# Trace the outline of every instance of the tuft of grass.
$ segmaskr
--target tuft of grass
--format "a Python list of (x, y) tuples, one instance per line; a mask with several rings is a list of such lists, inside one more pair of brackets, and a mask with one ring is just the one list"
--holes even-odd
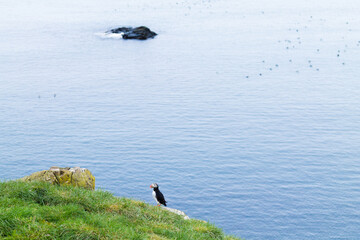
[(181, 240), (198, 239), (217, 239), (234, 240), (239, 238), (227, 236), (218, 228), (211, 224), (197, 220), (185, 220), (180, 216), (157, 207), (133, 199), (115, 197), (111, 193), (100, 190), (93, 191), (71, 186), (59, 186), (41, 182), (27, 182), (9, 181), (0, 183), (0, 239), (6, 239), (67, 239), (71, 240), (126, 239), (177, 239)]

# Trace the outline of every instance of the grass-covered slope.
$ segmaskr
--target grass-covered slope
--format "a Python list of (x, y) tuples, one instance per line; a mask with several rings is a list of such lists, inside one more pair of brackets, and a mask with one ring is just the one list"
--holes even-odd
[(62, 187), (38, 182), (30, 183), (10, 181), (8, 182), (0, 182), (0, 239), (102, 239), (223, 239), (236, 239), (225, 235), (222, 231), (211, 224), (196, 220), (185, 220), (180, 216), (169, 212), (158, 207), (149, 205), (143, 202), (124, 198), (114, 197), (111, 193), (99, 190), (92, 191), (74, 187)]

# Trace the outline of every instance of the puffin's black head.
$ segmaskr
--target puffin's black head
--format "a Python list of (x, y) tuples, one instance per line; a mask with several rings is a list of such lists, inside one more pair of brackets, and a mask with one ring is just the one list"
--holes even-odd
[(157, 183), (154, 183), (150, 185), (150, 188), (158, 189), (159, 187)]

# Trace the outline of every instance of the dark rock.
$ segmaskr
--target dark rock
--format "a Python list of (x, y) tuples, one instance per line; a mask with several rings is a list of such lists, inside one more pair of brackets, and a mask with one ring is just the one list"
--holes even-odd
[(120, 34), (122, 34), (122, 38), (125, 39), (134, 39), (145, 40), (149, 38), (154, 38), (157, 34), (154, 32), (153, 32), (148, 28), (144, 26), (140, 26), (140, 27), (133, 28), (129, 27), (122, 27), (110, 30), (111, 33)]

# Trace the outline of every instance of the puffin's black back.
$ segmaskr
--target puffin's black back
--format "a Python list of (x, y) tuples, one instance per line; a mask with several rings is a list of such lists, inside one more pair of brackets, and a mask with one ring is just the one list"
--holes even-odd
[(156, 198), (160, 204), (164, 204), (162, 205), (167, 206), (166, 203), (165, 199), (163, 195), (159, 190), (158, 188), (154, 188), (154, 190), (156, 194)]

